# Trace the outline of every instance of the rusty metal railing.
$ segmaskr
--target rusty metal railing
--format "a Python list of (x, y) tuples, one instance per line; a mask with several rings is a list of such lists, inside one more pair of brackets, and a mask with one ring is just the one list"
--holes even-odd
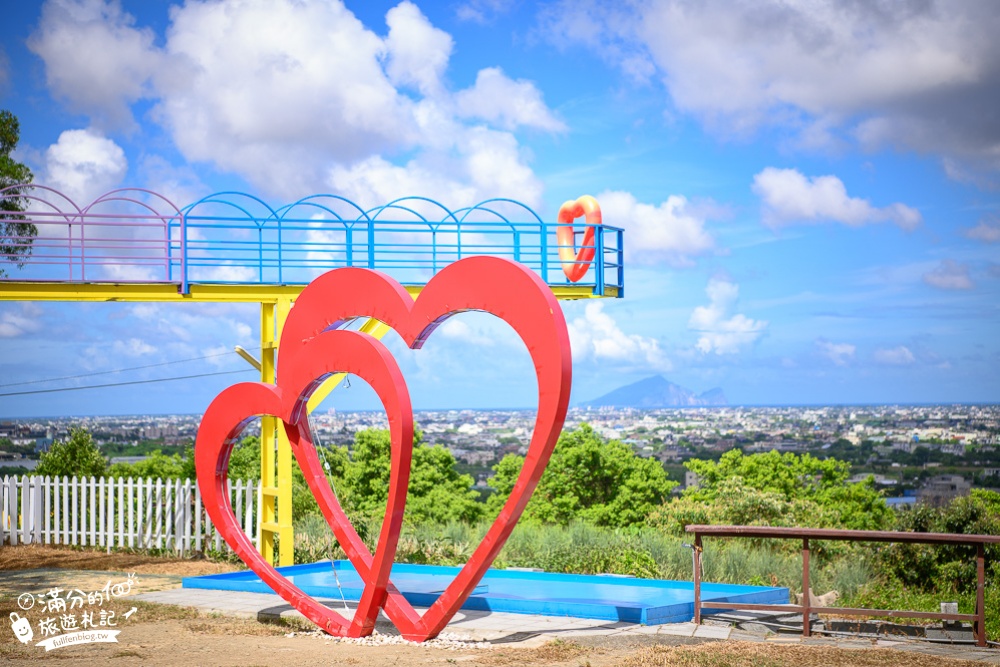
[[(694, 534), (694, 623), (701, 624), (702, 609), (717, 609), (803, 613), (803, 637), (811, 636), (810, 615), (815, 610), (822, 609), (823, 614), (854, 616), (920, 618), (955, 621), (971, 621), (977, 645), (983, 647), (987, 645), (985, 623), (985, 544), (1000, 544), (1000, 536), (959, 534), (796, 528), (790, 527), (689, 525), (684, 530)], [(974, 614), (959, 614), (895, 610), (828, 607), (812, 608), (809, 592), (810, 540), (829, 540), (859, 542), (877, 542), (968, 545), (976, 547), (977, 590)], [(802, 578), (803, 603), (799, 605), (776, 605), (701, 601), (701, 564), (702, 540), (703, 536), (720, 537), (746, 537), (802, 540), (803, 573)]]

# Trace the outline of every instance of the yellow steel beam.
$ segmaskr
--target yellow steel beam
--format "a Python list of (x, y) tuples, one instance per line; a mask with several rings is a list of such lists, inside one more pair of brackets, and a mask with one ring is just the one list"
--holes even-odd
[[(269, 564), (274, 565), (274, 538), (278, 531), (271, 529), (276, 526), (278, 501), (281, 495), (276, 473), (276, 441), (275, 434), (278, 427), (278, 420), (271, 416), (262, 416), (260, 441), (261, 449), (261, 487), (279, 491), (275, 494), (261, 492), (258, 497), (258, 550)], [(276, 352), (272, 342), (276, 339), (275, 324), (276, 303), (261, 303), (260, 336), (262, 352), (261, 357), (261, 382), (274, 384), (276, 369)]]
[[(178, 284), (168, 283), (83, 283), (0, 281), (0, 301), (82, 301), (105, 302), (113, 301), (126, 302), (220, 302), (275, 303), (282, 299), (295, 299), (306, 285), (191, 284), (189, 294), (180, 294)], [(551, 289), (557, 298), (565, 300), (594, 298), (592, 287), (571, 285), (552, 285)], [(410, 285), (405, 287), (414, 298), (421, 292), (422, 286)], [(609, 286), (605, 290), (604, 297), (617, 297), (618, 289)]]
[[(274, 546), (274, 536), (279, 535), (277, 562), (279, 566), (292, 565), (294, 561), (293, 553), (294, 539), (292, 523), (292, 452), (280, 420), (272, 416), (261, 416), (261, 492), (259, 496), (258, 549), (266, 561), (273, 565), (275, 561)], [(285, 298), (273, 303), (261, 303), (261, 382), (273, 384), (276, 377), (277, 345), (283, 325), (291, 306), (290, 299)]]
[[(285, 430), (277, 419), (277, 485), (278, 489), (277, 504), (277, 517), (279, 540), (278, 562), (280, 566), (289, 566), (294, 564), (294, 545), (292, 503), (293, 484), (292, 469), (292, 450)], [(280, 338), (282, 328), (291, 308), (291, 300), (286, 298), (278, 301), (275, 310), (275, 342)], [(275, 344), (275, 355), (279, 352)]]

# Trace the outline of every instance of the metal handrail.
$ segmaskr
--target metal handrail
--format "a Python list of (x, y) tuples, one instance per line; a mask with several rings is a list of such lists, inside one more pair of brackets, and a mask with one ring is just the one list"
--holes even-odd
[[(545, 222), (528, 205), (509, 199), (493, 199), (452, 211), (439, 202), (417, 196), (366, 209), (338, 195), (313, 195), (276, 208), (258, 197), (238, 192), (219, 192), (184, 206), (175, 206), (169, 199), (147, 189), (117, 189), (80, 208), (67, 196), (43, 185), (22, 185), (0, 190), (0, 199), (17, 197), (28, 206), (22, 212), (0, 212), (0, 217), (33, 223), (38, 230), (37, 238), (8, 238), (6, 244), (29, 248), (31, 252), (15, 259), (24, 269), (10, 272), (1, 280), (37, 282), (177, 283), (181, 294), (188, 293), (190, 284), (302, 285), (322, 272), (342, 266), (359, 266), (386, 271), (402, 283), (422, 284), (446, 265), (471, 254), (508, 257), (528, 266), (552, 286), (570, 284), (563, 273), (555, 233), (558, 223)], [(592, 288), (594, 295), (624, 295), (622, 229), (603, 224), (594, 226), (596, 255), (589, 272), (576, 286)], [(577, 224), (578, 235), (588, 226)]]
[[(977, 573), (976, 605), (974, 614), (957, 614), (930, 612), (830, 607), (821, 607), (823, 613), (850, 616), (905, 617), (960, 621), (972, 621), (977, 646), (987, 646), (985, 623), (985, 544), (1000, 544), (1000, 536), (975, 534), (929, 533), (894, 531), (878, 531), (782, 527), (717, 525), (686, 525), (685, 531), (694, 535), (694, 622), (701, 624), (702, 609), (725, 609), (729, 610), (801, 612), (803, 616), (803, 637), (811, 636), (810, 617), (812, 610), (809, 589), (810, 540), (829, 540), (859, 542), (877, 542), (968, 545), (977, 547), (976, 563)], [(701, 597), (702, 536), (723, 537), (746, 537), (802, 540), (803, 573), (802, 578), (803, 603), (799, 605), (774, 605), (721, 602), (702, 602)]]

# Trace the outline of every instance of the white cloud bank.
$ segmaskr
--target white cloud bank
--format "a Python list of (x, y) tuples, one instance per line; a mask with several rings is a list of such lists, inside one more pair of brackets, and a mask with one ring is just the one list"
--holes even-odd
[(700, 333), (696, 347), (703, 354), (714, 353), (718, 355), (734, 354), (756, 341), (765, 332), (768, 322), (752, 319), (742, 314), (731, 314), (735, 307), (739, 292), (739, 285), (726, 280), (713, 278), (705, 289), (710, 301), (709, 305), (696, 307), (689, 320), (689, 328)]
[(40, 319), (43, 310), (30, 301), (0, 313), (0, 338), (15, 338), (40, 331), (42, 327)]
[(783, 226), (831, 221), (855, 227), (877, 222), (890, 221), (905, 230), (912, 230), (921, 223), (922, 217), (919, 211), (901, 203), (896, 203), (883, 207), (875, 207), (867, 200), (849, 196), (842, 181), (834, 175), (807, 177), (797, 170), (768, 167), (755, 175), (752, 190), (762, 201), (762, 219), (765, 224), (775, 228)]
[(96, 0), (49, 0), (28, 46), (45, 61), (47, 81), (53, 93), (104, 126), (126, 129), (134, 125), (130, 105), (143, 99), (152, 102), (150, 117), (161, 123), (186, 161), (210, 163), (221, 170), (238, 173), (266, 195), (290, 198), (331, 188), (370, 206), (413, 194), (430, 195), (455, 208), (503, 193), (516, 192), (530, 207), (540, 204), (541, 187), (512, 131), (525, 127), (551, 132), (565, 130), (532, 82), (512, 79), (496, 67), (481, 69), (473, 87), (451, 91), (444, 77), (453, 49), (452, 37), (432, 24), (416, 5), (405, 0), (386, 12), (387, 34), (379, 36), (337, 0), (193, 0), (172, 7), (163, 45), (154, 43), (152, 30), (141, 26), (115, 2)]
[(715, 240), (705, 229), (706, 219), (684, 196), (672, 195), (659, 205), (640, 202), (631, 193), (620, 191), (606, 191), (596, 196), (600, 204), (604, 223), (624, 229), (626, 261), (644, 264), (656, 264), (664, 262), (676, 267), (691, 266), (695, 257), (712, 252), (715, 248)]
[(745, 134), (770, 124), (793, 129), (796, 143), (824, 147), (847, 141), (868, 148), (890, 145), (941, 155), (950, 174), (985, 169), (995, 179), (1000, 168), (1000, 125), (982, 109), (995, 108), (1000, 81), (1000, 18), (994, 0), (926, 0), (919, 2), (803, 2), (796, 0), (763, 0), (759, 2), (660, 0), (620, 3), (597, 0), (563, 0), (544, 12), (538, 32), (561, 49), (582, 43), (636, 79), (661, 81), (675, 110), (692, 114), (720, 134)]
[(114, 141), (91, 129), (68, 130), (61, 133), (57, 142), (49, 147), (45, 154), (46, 183), (67, 195), (82, 207), (121, 183), (128, 171), (128, 163), (123, 150)]
[(625, 333), (608, 313), (604, 312), (604, 304), (599, 301), (591, 301), (586, 304), (583, 316), (575, 318), (568, 323), (568, 327), (573, 355), (576, 361), (587, 360), (599, 365), (610, 364), (620, 369), (639, 369), (664, 372), (672, 369), (672, 365), (661, 348), (657, 340), (639, 335)]

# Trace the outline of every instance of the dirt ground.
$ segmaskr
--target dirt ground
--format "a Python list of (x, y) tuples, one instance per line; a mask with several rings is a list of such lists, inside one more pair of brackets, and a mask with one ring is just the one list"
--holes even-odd
[[(384, 667), (399, 665), (463, 664), (472, 667), (554, 666), (559, 667), (766, 667), (856, 666), (861, 667), (971, 667), (982, 663), (880, 649), (849, 649), (769, 643), (716, 642), (672, 637), (666, 645), (663, 636), (579, 638), (532, 648), (500, 646), (451, 650), (410, 645), (363, 645), (322, 635), (298, 620), (276, 624), (205, 614), (190, 609), (137, 602), (121, 597), (108, 600), (102, 609), (116, 612), (119, 630), (118, 643), (92, 644), (60, 648), (48, 654), (41, 647), (21, 645), (6, 627), (0, 629), (0, 663), (11, 666), (56, 663), (60, 665), (146, 665), (174, 667), (180, 665), (256, 666), (357, 665)], [(68, 577), (88, 571), (147, 574), (166, 578), (229, 571), (237, 568), (203, 560), (164, 559), (142, 555), (40, 547), (0, 547), (0, 577), (16, 577), (20, 571), (58, 572)], [(0, 596), (0, 619), (19, 611), (17, 597), (8, 591)], [(135, 611), (127, 620), (123, 615), (135, 606)]]
[(105, 552), (96, 550), (32, 545), (19, 545), (0, 548), (0, 571), (48, 568), (62, 568), (76, 570), (93, 570), (123, 572), (132, 572), (138, 574), (164, 574), (182, 576), (197, 576), (228, 572), (243, 568), (227, 563), (218, 563), (203, 559), (183, 559), (151, 556), (139, 553)]

